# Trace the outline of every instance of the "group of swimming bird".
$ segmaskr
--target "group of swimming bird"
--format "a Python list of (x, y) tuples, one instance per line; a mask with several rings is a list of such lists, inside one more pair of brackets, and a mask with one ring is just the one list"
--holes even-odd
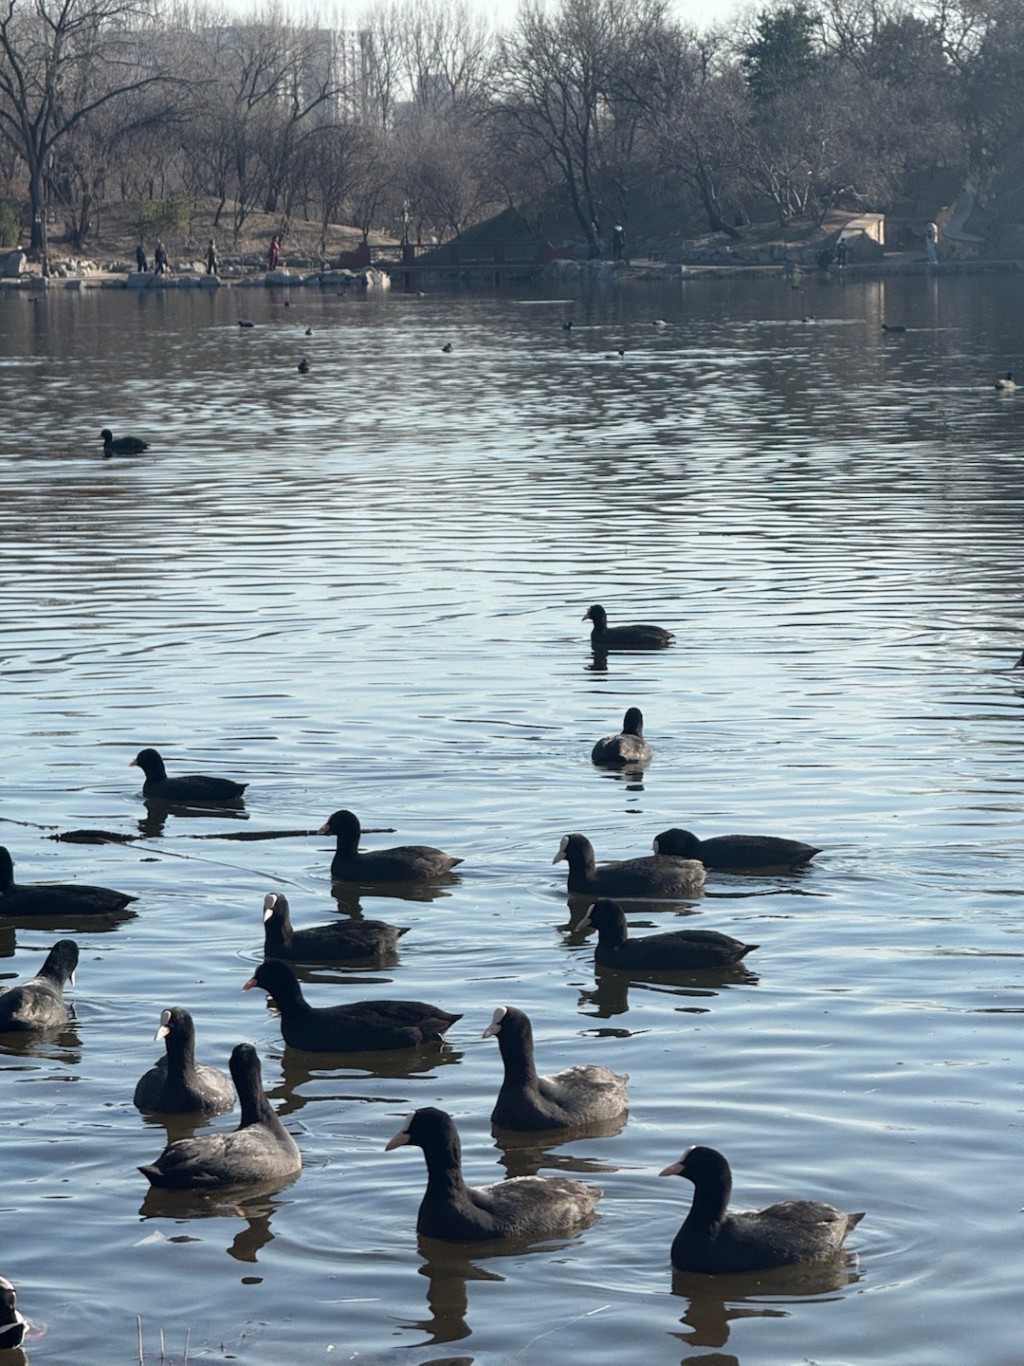
[[(649, 972), (728, 970), (758, 947), (712, 930), (681, 930), (630, 938), (620, 900), (692, 898), (702, 892), (707, 872), (790, 872), (805, 866), (819, 850), (800, 841), (757, 835), (730, 835), (704, 840), (675, 827), (656, 836), (649, 856), (598, 864), (590, 841), (579, 832), (563, 836), (553, 861), (568, 863), (567, 893), (592, 901), (575, 930), (597, 930), (595, 963), (602, 968)], [(230, 1054), (230, 1076), (196, 1061), (194, 1024), (188, 1010), (178, 1006), (163, 1010), (156, 1034), (166, 1051), (135, 1087), (134, 1104), (146, 1112), (203, 1116), (230, 1111), (237, 1095), (241, 1117), (235, 1130), (175, 1140), (140, 1170), (155, 1187), (204, 1191), (236, 1186), (284, 1184), (301, 1172), (301, 1150), (273, 1111), (263, 1090), (259, 1058), (250, 1043), (238, 1043)], [(263, 902), (264, 959), (242, 988), (264, 990), (277, 1007), (284, 1044), (315, 1053), (347, 1053), (413, 1047), (438, 1042), (462, 1016), (418, 1000), (375, 1000), (317, 1007), (307, 1002), (291, 962), (379, 963), (388, 959), (406, 930), (377, 920), (338, 921), (296, 930), (286, 896), (271, 891)], [(438, 1108), (415, 1110), (386, 1146), (414, 1145), (424, 1150), (428, 1182), (416, 1221), (419, 1234), (453, 1241), (548, 1237), (587, 1221), (602, 1192), (582, 1182), (558, 1176), (513, 1177), (486, 1187), (470, 1187), (462, 1176), (459, 1137), (453, 1118)], [(861, 1216), (812, 1200), (787, 1201), (757, 1212), (727, 1213), (732, 1180), (727, 1160), (714, 1149), (697, 1146), (659, 1174), (683, 1176), (695, 1185), (693, 1204), (671, 1247), (671, 1263), (676, 1269), (709, 1273), (753, 1271), (833, 1257)], [(496, 1008), (483, 1036), (498, 1040), (505, 1075), (490, 1120), (500, 1128), (522, 1131), (579, 1130), (626, 1115), (628, 1078), (598, 1065), (577, 1066), (549, 1077), (537, 1073), (530, 1018), (512, 1005)], [(361, 824), (352, 811), (338, 810), (317, 832), (336, 839), (330, 874), (334, 883), (415, 885), (445, 881), (462, 859), (420, 844), (360, 852)], [(9, 1031), (59, 1031), (73, 1018), (63, 994), (78, 967), (78, 945), (69, 938), (56, 941), (36, 977), (0, 992), (0, 1036)], [(76, 884), (17, 884), (9, 851), (0, 847), (0, 920), (117, 914), (136, 898), (113, 889)], [(241, 804), (247, 784), (200, 774), (168, 776), (161, 754), (146, 747), (130, 762), (144, 772), (143, 797), (179, 809)], [(604, 608), (596, 604), (587, 611), (594, 651), (663, 649), (673, 641), (672, 633), (653, 625), (609, 626)], [(598, 740), (591, 753), (595, 765), (639, 769), (652, 758), (639, 707), (628, 708), (621, 733)], [(0, 1347), (15, 1346), (26, 1329), (11, 1286), (0, 1277)]]

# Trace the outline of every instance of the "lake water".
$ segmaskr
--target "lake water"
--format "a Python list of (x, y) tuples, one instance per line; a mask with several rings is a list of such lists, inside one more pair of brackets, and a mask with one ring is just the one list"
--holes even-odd
[[(0, 1271), (18, 1286), (32, 1364), (132, 1362), (166, 1357), (269, 1365), (327, 1362), (842, 1364), (1020, 1366), (1024, 966), (1024, 678), (1009, 671), (1023, 644), (1024, 395), (996, 396), (993, 376), (1019, 367), (1022, 276), (835, 283), (725, 280), (637, 286), (570, 300), (534, 294), (355, 298), (299, 292), (0, 294), (0, 524), (3, 585), (0, 834), (23, 882), (80, 879), (137, 893), (137, 916), (110, 930), (81, 924), (75, 1033), (0, 1052)], [(335, 918), (324, 836), (233, 842), (232, 832), (314, 831), (339, 806), (362, 816), (366, 847), (425, 841), (466, 859), (436, 900), (363, 896), (361, 912), (410, 927), (393, 970), (304, 972), (314, 1005), (381, 994), (417, 997), (463, 1012), (444, 1049), (333, 1063), (286, 1050), (262, 992), (240, 992), (261, 952), (264, 893), (285, 890), (298, 926)], [(550, 865), (563, 833), (585, 831), (602, 859), (640, 854), (666, 826), (790, 835), (824, 848), (801, 876), (709, 877), (706, 897), (688, 906), (631, 910), (634, 931), (702, 924), (759, 944), (745, 982), (595, 980), (591, 946), (570, 934), (563, 865)], [(303, 1151), (303, 1175), (274, 1197), (215, 1203), (152, 1197), (136, 1167), (156, 1157), (168, 1133), (130, 1103), (163, 1008), (180, 1003), (196, 1016), (200, 1060), (223, 1066), (235, 1041), (257, 1045), (269, 1094)], [(732, 1162), (737, 1207), (806, 1195), (865, 1212), (842, 1269), (793, 1278), (671, 1278), (667, 1253), (693, 1187), (656, 1175), (694, 1141), (718, 1146)], [(416, 1241), (415, 1218), (426, 1175), (419, 1150), (382, 1151), (407, 1111), (431, 1104), (455, 1115), (472, 1184), (530, 1171), (575, 1173), (604, 1188), (598, 1221), (577, 1236), (496, 1256)], [(501, 1077), (497, 1045), (480, 1036), (500, 1003), (532, 1014), (541, 1071), (595, 1061), (632, 1074), (630, 1119), (619, 1134), (496, 1146), (488, 1118)], [(145, 744), (164, 751), (170, 772), (216, 772), (251, 782), (244, 812), (148, 822), (132, 757)], [(593, 658), (583, 613), (598, 601), (615, 621), (658, 621), (678, 634), (671, 650)], [(594, 769), (589, 750), (639, 704), (656, 757), (641, 779)], [(60, 930), (0, 922), (0, 985), (33, 974)], [(144, 458), (102, 460), (100, 428), (150, 439)], [(139, 836), (128, 845), (54, 843), (53, 833), (84, 827)]]

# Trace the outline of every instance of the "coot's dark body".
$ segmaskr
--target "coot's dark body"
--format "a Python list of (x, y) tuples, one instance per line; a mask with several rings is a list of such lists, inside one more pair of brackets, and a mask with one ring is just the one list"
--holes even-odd
[(680, 1160), (661, 1171), (660, 1176), (681, 1175), (695, 1183), (692, 1207), (671, 1246), (671, 1263), (677, 1270), (713, 1274), (736, 1274), (826, 1260), (838, 1254), (848, 1232), (862, 1220), (863, 1213), (850, 1214), (824, 1202), (801, 1200), (782, 1202), (759, 1211), (726, 1213), (732, 1185), (728, 1161), (714, 1149), (697, 1146), (686, 1151)]
[(431, 1106), (414, 1111), (386, 1146), (388, 1151), (408, 1143), (424, 1151), (428, 1174), (427, 1187), (417, 1217), (417, 1233), (448, 1241), (483, 1241), (505, 1238), (541, 1238), (563, 1234), (590, 1217), (602, 1191), (567, 1177), (516, 1177), (483, 1187), (468, 1187), (461, 1171), (461, 1147), (455, 1123), (447, 1113)]
[(604, 651), (617, 649), (630, 650), (662, 649), (671, 644), (675, 637), (673, 633), (659, 626), (640, 623), (611, 627), (607, 625), (607, 614), (603, 606), (594, 603), (582, 619), (592, 621), (591, 642), (593, 649)]
[(144, 774), (143, 795), (145, 799), (175, 805), (216, 805), (238, 802), (248, 785), (227, 779), (199, 774), (189, 774), (172, 777), (167, 775), (163, 757), (151, 747), (140, 751), (128, 766), (140, 767)]
[(361, 853), (358, 848), (361, 832), (360, 822), (353, 812), (342, 810), (333, 813), (318, 833), (335, 835), (336, 851), (331, 864), (331, 873), (333, 881), (372, 882), (427, 882), (442, 877), (464, 860), (429, 846), (411, 845)]
[(592, 751), (592, 762), (597, 765), (611, 767), (632, 767), (648, 763), (653, 756), (653, 748), (645, 741), (643, 733), (643, 715), (638, 707), (630, 707), (625, 713), (622, 730), (619, 734), (606, 736), (595, 744)]
[(114, 914), (138, 898), (109, 888), (79, 884), (16, 884), (14, 880), (14, 865), (9, 850), (0, 846), (0, 916), (15, 918), (34, 916), (54, 918)]
[(214, 1114), (231, 1110), (235, 1102), (235, 1089), (223, 1072), (211, 1066), (196, 1063), (194, 1022), (186, 1008), (175, 1007), (163, 1010), (155, 1039), (165, 1041), (165, 1055), (139, 1079), (134, 1092), (134, 1105), (142, 1111), (175, 1114)]
[(0, 1351), (10, 1351), (20, 1346), (23, 1340), (28, 1324), (16, 1306), (16, 1290), (6, 1278), (0, 1276)]
[(266, 960), (242, 989), (262, 988), (272, 997), (280, 1013), (281, 1030), (285, 1043), (300, 1050), (316, 1052), (363, 1052), (414, 1047), (425, 1042), (439, 1040), (462, 1015), (448, 1013), (431, 1004), (409, 1000), (371, 1000), (320, 1008), (308, 1005), (291, 965), (278, 960)]
[(699, 895), (705, 883), (705, 868), (699, 861), (659, 856), (649, 856), (597, 865), (592, 844), (583, 834), (574, 833), (563, 837), (553, 863), (567, 861), (569, 868), (567, 887), (568, 893), (584, 893), (596, 896), (612, 896), (630, 899), (649, 899), (691, 897)]
[(377, 920), (357, 920), (339, 921), (298, 930), (292, 928), (288, 899), (280, 893), (268, 893), (264, 901), (264, 957), (303, 962), (338, 961), (381, 961), (394, 953), (399, 938), (408, 931)]
[(759, 835), (727, 835), (701, 840), (688, 831), (673, 827), (659, 834), (653, 842), (654, 854), (699, 860), (708, 869), (733, 872), (791, 871), (807, 864), (821, 849), (799, 841), (785, 838)]
[(493, 1124), (516, 1131), (545, 1130), (600, 1123), (618, 1117), (626, 1108), (628, 1075), (616, 1074), (606, 1067), (595, 1065), (576, 1066), (551, 1076), (539, 1076), (535, 1066), (532, 1026), (528, 1014), (514, 1007), (498, 1007), (483, 1037), (497, 1037), (504, 1069), (504, 1078), (491, 1117)]
[(653, 934), (634, 939), (629, 938), (624, 912), (617, 903), (609, 899), (601, 899), (590, 908), (586, 917), (576, 926), (579, 932), (594, 926), (600, 935), (595, 951), (595, 963), (602, 967), (642, 971), (681, 971), (728, 968), (759, 946), (746, 944), (720, 932), (708, 930), (684, 930)]
[(230, 1070), (239, 1098), (241, 1117), (238, 1129), (225, 1134), (205, 1135), (176, 1141), (168, 1145), (154, 1163), (139, 1168), (153, 1186), (170, 1189), (204, 1190), (243, 1184), (260, 1184), (289, 1180), (301, 1170), (301, 1156), (297, 1146), (270, 1106), (262, 1086), (259, 1058), (250, 1044), (238, 1044), (231, 1053)]
[(114, 438), (110, 429), (103, 429), (100, 434), (103, 441), (104, 456), (141, 454), (149, 448), (149, 443), (132, 436)]
[(71, 939), (62, 939), (51, 948), (38, 974), (33, 978), (0, 993), (0, 1032), (21, 1032), (59, 1029), (66, 1025), (71, 1017), (69, 1008), (63, 997), (64, 986), (68, 983), (74, 984), (74, 976), (79, 958), (78, 945)]

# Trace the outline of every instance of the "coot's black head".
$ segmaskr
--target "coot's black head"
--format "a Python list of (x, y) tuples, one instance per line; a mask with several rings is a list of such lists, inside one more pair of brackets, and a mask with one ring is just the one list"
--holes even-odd
[(587, 611), (582, 620), (590, 620), (594, 623), (594, 628), (600, 631), (605, 629), (607, 622), (607, 614), (603, 606), (594, 603)]
[(184, 1043), (194, 1039), (195, 1035), (194, 1022), (188, 1010), (181, 1007), (173, 1007), (162, 1010), (158, 1028), (154, 1036), (155, 1041), (169, 1038)]
[(323, 826), (316, 833), (321, 834), (329, 834), (349, 838), (353, 836), (358, 841), (361, 831), (361, 825), (355, 814), (347, 810), (340, 810), (334, 812)]
[(490, 1024), (483, 1033), (482, 1037), (498, 1037), (500, 1042), (501, 1038), (511, 1036), (526, 1040), (532, 1040), (532, 1026), (528, 1015), (518, 1008), (509, 1006), (499, 1006), (495, 1010)]
[(586, 915), (577, 925), (577, 932), (592, 928), (596, 928), (599, 932), (603, 930), (620, 928), (625, 932), (626, 920), (625, 915), (619, 903), (609, 898), (601, 898), (590, 906)]
[(653, 842), (653, 850), (656, 855), (678, 857), (691, 859), (700, 857), (700, 841), (695, 835), (688, 831), (678, 828), (672, 828), (656, 836)]
[(566, 861), (572, 866), (577, 863), (585, 864), (588, 859), (593, 860), (594, 854), (593, 847), (587, 837), (577, 832), (565, 836), (561, 839), (558, 851), (552, 862)]
[(290, 908), (286, 897), (279, 893), (267, 893), (264, 899), (263, 908), (263, 924), (269, 923), (273, 918), (284, 924), (290, 923)]
[(48, 976), (61, 984), (68, 982), (73, 986), (75, 982), (75, 971), (79, 962), (79, 947), (75, 941), (70, 939), (62, 939), (53, 945), (46, 958), (40, 975)]
[(26, 1321), (16, 1307), (16, 1292), (13, 1286), (6, 1278), (0, 1277), (0, 1351), (7, 1351), (17, 1348), (22, 1342), (27, 1325)]
[(244, 985), (242, 989), (247, 990), (259, 987), (268, 993), (279, 1006), (302, 999), (302, 993), (297, 977), (290, 965), (278, 959), (268, 959), (259, 965), (253, 975)]
[(716, 1150), (706, 1146), (696, 1145), (686, 1150), (678, 1161), (663, 1169), (658, 1175), (664, 1176), (675, 1175), (682, 1176), (696, 1184), (712, 1181), (731, 1185), (731, 1175), (728, 1163), (724, 1156)]
[(435, 1107), (424, 1107), (410, 1113), (399, 1130), (386, 1144), (385, 1151), (390, 1151), (400, 1146), (407, 1145), (417, 1146), (424, 1150), (444, 1148), (453, 1155), (457, 1163), (460, 1155), (460, 1145), (457, 1129), (453, 1120), (448, 1113)]
[(147, 779), (159, 779), (166, 776), (165, 766), (161, 755), (153, 748), (143, 748), (128, 765), (139, 767)]
[(255, 1048), (250, 1043), (239, 1043), (233, 1048), (229, 1062), (229, 1070), (237, 1091), (240, 1095), (244, 1092), (252, 1093), (256, 1089), (262, 1089), (260, 1060)]
[(642, 738), (643, 728), (643, 715), (640, 709), (636, 707), (630, 707), (625, 714), (623, 724), (623, 733), (628, 734), (635, 735)]
[(5, 891), (12, 887), (14, 882), (13, 873), (14, 866), (12, 857), (6, 847), (0, 845), (0, 891)]

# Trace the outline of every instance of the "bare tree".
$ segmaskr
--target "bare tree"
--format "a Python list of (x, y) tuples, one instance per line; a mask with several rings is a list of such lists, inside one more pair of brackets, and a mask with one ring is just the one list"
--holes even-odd
[(552, 14), (536, 0), (525, 0), (512, 31), (499, 40), (494, 80), (498, 108), (505, 119), (517, 124), (526, 145), (556, 168), (591, 253), (596, 255), (603, 149), (616, 132), (616, 119), (635, 117), (634, 81), (628, 77), (629, 64), (648, 55), (665, 20), (665, 5), (659, 0), (563, 0)]
[(97, 110), (128, 93), (139, 91), (166, 78), (142, 57), (143, 35), (152, 13), (144, 0), (0, 0), (0, 132), (25, 161), (32, 218), (31, 248), (42, 251), (45, 244), (45, 183), (49, 160), (55, 148)]

